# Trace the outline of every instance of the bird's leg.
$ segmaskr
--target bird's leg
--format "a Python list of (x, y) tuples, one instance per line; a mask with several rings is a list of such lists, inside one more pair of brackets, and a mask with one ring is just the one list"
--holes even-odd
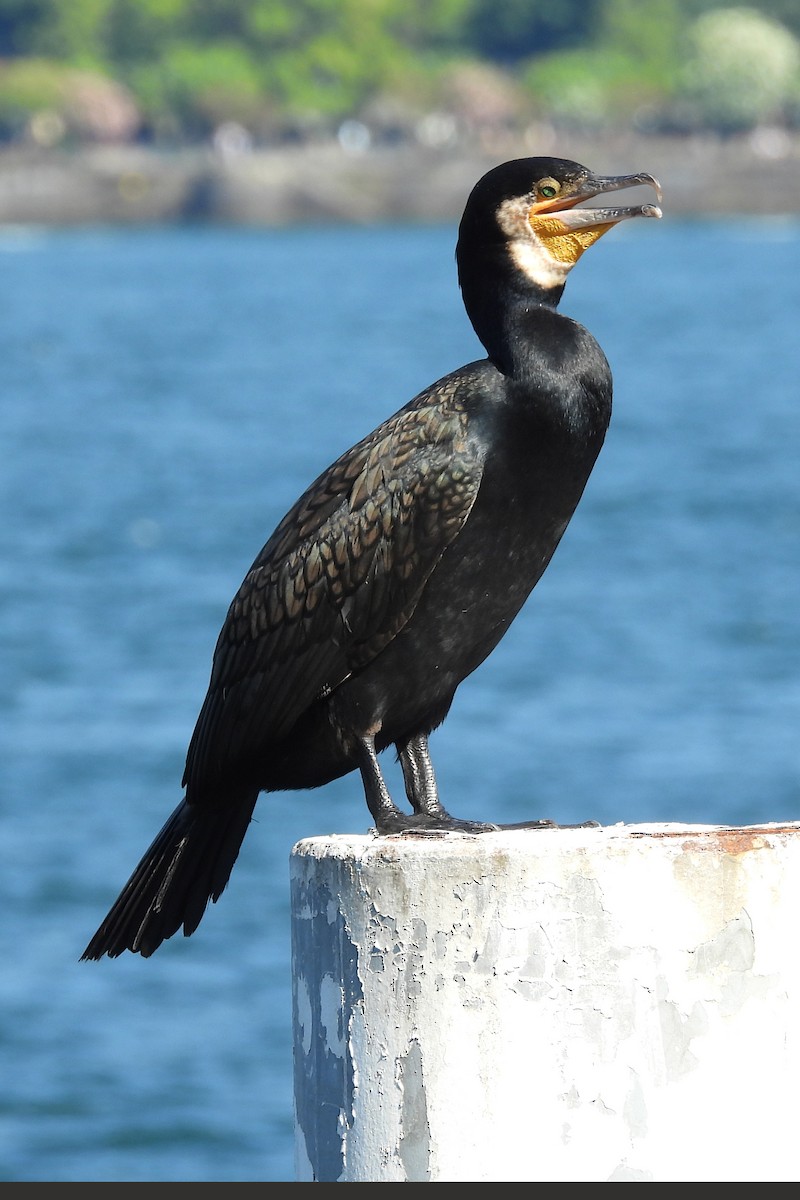
[(454, 818), (441, 806), (426, 735), (417, 735), (398, 747), (407, 795), (414, 813), (403, 813), (393, 802), (378, 762), (373, 736), (365, 735), (356, 738), (356, 758), (363, 782), (367, 804), (379, 834), (415, 833), (430, 834), (454, 831), (476, 834), (504, 829), (553, 828), (555, 823), (549, 820), (532, 821), (506, 826)]
[(367, 805), (379, 833), (396, 832), (404, 827), (404, 823), (408, 818), (397, 808), (392, 800), (380, 768), (374, 744), (374, 737), (370, 735), (357, 737), (356, 744), (357, 752), (356, 756), (363, 783)]
[(427, 734), (417, 734), (404, 743), (397, 743), (398, 754), (403, 773), (406, 793), (414, 812), (404, 820), (404, 832), (427, 832), (458, 831), (470, 833), (481, 833), (496, 830), (498, 826), (487, 823), (464, 820), (452, 817), (440, 802), (434, 769), (429, 750)]
[[(500, 825), (463, 821), (451, 817), (441, 804), (432, 761), (430, 755), (427, 735), (420, 733), (398, 748), (404, 778), (406, 793), (415, 813), (430, 818), (434, 824), (428, 828), (460, 829), (470, 832), (482, 832), (500, 830), (559, 828), (552, 820), (546, 818), (524, 822)], [(597, 822), (590, 821), (576, 827), (595, 826)], [(573, 828), (577, 826), (565, 826), (561, 828)]]
[(438, 832), (448, 830), (460, 830), (466, 832), (482, 832), (496, 827), (473, 822), (459, 821), (449, 816), (438, 802), (435, 780), (425, 737), (408, 754), (405, 745), (400, 750), (407, 790), (415, 811), (411, 813), (405, 813), (398, 809), (392, 800), (378, 762), (373, 736), (367, 734), (356, 738), (356, 759), (362, 778), (367, 804), (379, 834)]
[(440, 803), (434, 769), (430, 755), (427, 735), (419, 734), (397, 749), (402, 769), (407, 797), (414, 811), (432, 816), (450, 816)]

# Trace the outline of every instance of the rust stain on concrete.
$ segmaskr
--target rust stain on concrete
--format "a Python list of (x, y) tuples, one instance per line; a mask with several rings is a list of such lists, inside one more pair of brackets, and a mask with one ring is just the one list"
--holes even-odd
[(677, 827), (661, 830), (631, 830), (629, 836), (637, 838), (668, 839), (680, 839), (685, 850), (739, 855), (761, 849), (767, 848), (788, 838), (800, 837), (800, 826), (795, 824), (755, 827), (723, 827), (698, 830), (688, 830)]

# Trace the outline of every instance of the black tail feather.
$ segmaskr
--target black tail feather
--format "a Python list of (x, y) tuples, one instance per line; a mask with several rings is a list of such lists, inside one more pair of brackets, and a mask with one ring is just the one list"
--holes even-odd
[(200, 806), (181, 801), (144, 855), (104, 920), (81, 956), (81, 960), (97, 960), (105, 955), (116, 957), (126, 950), (148, 957), (182, 926), (187, 937), (197, 929), (210, 899), (215, 903), (226, 886), (251, 819), (258, 792), (245, 793), (222, 806)]

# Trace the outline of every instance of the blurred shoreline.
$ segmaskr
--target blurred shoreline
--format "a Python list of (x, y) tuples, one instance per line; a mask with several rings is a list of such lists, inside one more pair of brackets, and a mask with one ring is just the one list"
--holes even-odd
[(557, 134), (547, 129), (521, 139), (498, 139), (490, 145), (434, 149), (409, 142), (391, 146), (352, 146), (341, 140), (256, 150), (231, 144), (168, 151), (133, 145), (93, 145), (70, 150), (15, 146), (0, 150), (0, 225), (68, 226), (98, 224), (146, 224), (196, 222), (274, 227), (298, 223), (456, 222), (470, 188), (487, 169), (504, 159), (542, 153), (578, 160), (602, 174), (647, 171), (659, 178), (664, 188), (663, 212), (671, 216), (797, 214), (800, 209), (800, 136), (776, 129), (762, 129), (737, 138), (643, 136), (635, 133)]

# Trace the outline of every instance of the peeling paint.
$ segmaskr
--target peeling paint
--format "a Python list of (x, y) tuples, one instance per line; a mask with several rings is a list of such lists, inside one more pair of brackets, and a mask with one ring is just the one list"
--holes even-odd
[(346, 1141), (354, 1082), (352, 1061), (346, 1050), (346, 1031), (351, 1009), (363, 999), (355, 967), (358, 952), (348, 936), (335, 892), (331, 890), (328, 879), (312, 876), (292, 880), (292, 904), (294, 916), (292, 935), (294, 1070), (296, 1139), (296, 1169), (300, 1178), (312, 1177), (321, 1181), (337, 1181), (344, 1171)]
[(344, 996), (342, 987), (331, 974), (326, 974), (321, 978), (319, 997), (319, 1025), (325, 1045), (330, 1054), (338, 1058), (344, 1058), (345, 1045), (343, 1025), (345, 1017), (344, 1008)]
[(408, 1052), (398, 1058), (398, 1081), (402, 1093), (398, 1153), (409, 1181), (430, 1182), (429, 1162), (430, 1130), (428, 1120), (421, 1047), (419, 1041), (415, 1039), (410, 1042)]

